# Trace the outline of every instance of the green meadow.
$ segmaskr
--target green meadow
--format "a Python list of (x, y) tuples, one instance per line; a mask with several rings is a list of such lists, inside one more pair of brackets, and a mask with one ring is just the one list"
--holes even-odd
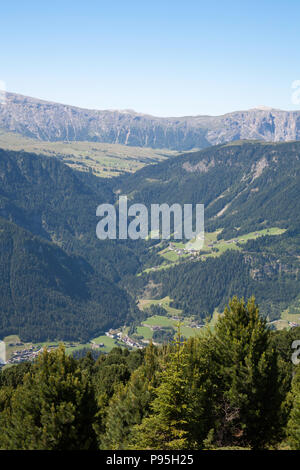
[(157, 149), (127, 146), (118, 144), (113, 144), (83, 141), (45, 142), (22, 136), (16, 133), (0, 131), (0, 147), (4, 149), (18, 151), (23, 151), (55, 157), (60, 159), (70, 167), (83, 172), (89, 172), (101, 177), (111, 177), (126, 173), (132, 173), (140, 169), (147, 164), (156, 163), (178, 154), (178, 152), (165, 149)]

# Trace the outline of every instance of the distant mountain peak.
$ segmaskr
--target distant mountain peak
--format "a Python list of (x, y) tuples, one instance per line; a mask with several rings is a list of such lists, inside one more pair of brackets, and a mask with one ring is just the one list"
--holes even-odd
[(300, 140), (300, 111), (285, 111), (263, 106), (259, 106), (250, 110), (238, 111), (218, 116), (157, 117), (130, 110), (89, 110), (63, 104), (49, 102), (12, 93), (7, 93), (5, 105), (0, 105), (0, 129), (13, 132), (42, 141), (89, 141), (119, 144), (142, 147), (165, 148), (182, 151), (214, 145), (242, 139), (270, 141), (281, 141)]
[[(251, 109), (252, 111), (255, 110), (267, 111), (271, 111), (275, 109), (275, 108), (263, 105), (258, 105), (260, 106), (257, 106)], [(277, 111), (281, 111), (284, 112), (284, 111), (277, 109)]]

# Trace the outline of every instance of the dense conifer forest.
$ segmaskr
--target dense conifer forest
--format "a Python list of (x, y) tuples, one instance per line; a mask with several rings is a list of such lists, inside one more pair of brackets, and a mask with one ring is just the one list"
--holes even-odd
[(33, 364), (25, 363), (3, 370), (0, 375), (0, 448), (5, 449), (95, 450), (100, 449), (124, 450), (161, 449), (167, 450), (244, 449), (300, 449), (299, 429), (300, 368), (291, 361), (292, 341), (299, 338), (300, 328), (271, 332), (252, 297), (247, 303), (234, 297), (219, 319), (213, 332), (207, 328), (206, 333), (186, 341), (181, 338), (180, 325), (173, 341), (157, 348), (151, 342), (145, 350), (128, 351), (117, 348), (94, 359), (90, 353), (76, 359), (66, 354), (63, 346), (52, 352), (45, 350)]

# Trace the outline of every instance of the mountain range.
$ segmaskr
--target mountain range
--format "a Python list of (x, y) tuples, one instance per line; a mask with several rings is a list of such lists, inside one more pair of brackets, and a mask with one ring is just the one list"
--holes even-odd
[(0, 105), (0, 129), (43, 141), (86, 141), (119, 144), (138, 147), (161, 148), (184, 151), (196, 148), (202, 148), (235, 140), (246, 139), (256, 139), (277, 142), (281, 141), (300, 140), (300, 111), (285, 111), (269, 108), (261, 107), (243, 111), (238, 111), (219, 116), (157, 117), (128, 110), (89, 110), (67, 105), (49, 102), (12, 93), (7, 93), (5, 102)]
[[(25, 341), (64, 340), (85, 341), (102, 334), (110, 327), (137, 325), (147, 314), (138, 308), (145, 299), (168, 299), (169, 306), (200, 322), (221, 311), (232, 295), (247, 296), (255, 295), (265, 316), (278, 327), (283, 322), (300, 320), (300, 169), (299, 112), (290, 113), (273, 110), (252, 110), (219, 117), (155, 118), (131, 112), (89, 111), (8, 94), (6, 104), (0, 108), (1, 145), (0, 152), (0, 290), (0, 337), (16, 333)], [(203, 203), (205, 207), (205, 244), (201, 251), (188, 252), (185, 239), (179, 243), (156, 240), (97, 240), (95, 232), (97, 222), (96, 207), (103, 202), (116, 204), (120, 194), (127, 195), (131, 203), (143, 203), (147, 206), (154, 203)], [(132, 174), (121, 171), (107, 175), (84, 165), (92, 153), (95, 163), (104, 148), (106, 153), (103, 158), (115, 158), (120, 161), (135, 160), (138, 165), (130, 170)], [(201, 146), (206, 148), (183, 153), (154, 151), (148, 148), (128, 147), (133, 144), (177, 148)], [(73, 161), (67, 154), (68, 142), (72, 142)], [(57, 147), (45, 146), (56, 141), (62, 142)], [(256, 140), (237, 140), (245, 135)], [(96, 142), (106, 140), (113, 143), (105, 144)], [(125, 128), (128, 136), (123, 140)], [(180, 128), (185, 134), (177, 134)]]

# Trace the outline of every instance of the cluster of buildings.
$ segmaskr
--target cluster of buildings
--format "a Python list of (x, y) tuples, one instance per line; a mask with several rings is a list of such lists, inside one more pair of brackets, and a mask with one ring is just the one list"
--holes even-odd
[(110, 329), (109, 331), (105, 333), (108, 337), (112, 338), (121, 342), (132, 348), (136, 348), (141, 349), (145, 346), (144, 345), (138, 341), (134, 339), (129, 337), (129, 336), (122, 333), (121, 331), (115, 330)]
[[(0, 341), (2, 348), (0, 351), (0, 368), (7, 364), (18, 364), (24, 362), (32, 362), (37, 356), (43, 352), (44, 348), (42, 347), (35, 347), (31, 345), (24, 348), (16, 349), (10, 354), (10, 358), (6, 360), (6, 346), (4, 342)], [(105, 335), (131, 348), (143, 349), (148, 341), (146, 340), (140, 340), (130, 337), (119, 329), (111, 329), (105, 333)], [(99, 343), (91, 342), (92, 349), (98, 349), (104, 347), (104, 343)], [(160, 330), (162, 327), (158, 325), (148, 325), (145, 323), (144, 325), (149, 327), (154, 331)], [(204, 325), (200, 325), (195, 322), (192, 322), (188, 325), (193, 328), (200, 328)], [(54, 350), (58, 348), (59, 344), (46, 346), (48, 351)], [(12, 343), (7, 345), (10, 347), (15, 347), (26, 346), (22, 343)], [(171, 320), (180, 321), (179, 317), (174, 316)], [(69, 347), (75, 346), (72, 344), (65, 345)], [(292, 326), (298, 326), (297, 324)]]
[[(43, 352), (44, 348), (38, 348), (38, 349), (33, 346), (30, 346), (30, 347), (23, 349), (13, 351), (11, 355), (10, 359), (7, 360), (6, 364), (17, 364), (23, 362), (29, 362), (34, 360), (37, 356)], [(50, 351), (56, 349), (57, 349), (58, 345), (59, 344), (55, 345), (47, 346), (47, 350)], [(23, 343), (17, 343), (17, 345), (21, 345)], [(12, 346), (16, 346), (14, 345), (9, 345)]]
[(171, 251), (173, 251), (179, 256), (181, 256), (188, 253), (192, 255), (197, 256), (199, 255), (199, 250), (195, 249), (191, 247), (185, 248), (187, 247), (181, 248), (179, 248), (172, 243), (169, 243), (168, 249)]
[(42, 350), (43, 349), (37, 350), (32, 347), (34, 346), (32, 346), (27, 349), (19, 350), (14, 351), (11, 356), (11, 358), (7, 360), (7, 364), (17, 364), (23, 362), (27, 362), (32, 361), (39, 355)]
[[(13, 364), (18, 364), (24, 362), (32, 362), (37, 356), (43, 352), (44, 347), (38, 347), (31, 345), (22, 349), (18, 349), (13, 351), (8, 359), (4, 361), (0, 361), (0, 365)], [(48, 345), (46, 349), (49, 352), (54, 350), (58, 348), (60, 344), (54, 344), (52, 345)], [(9, 343), (7, 347), (16, 347), (23, 346), (23, 343)], [(66, 344), (65, 347), (73, 347), (73, 344)]]

